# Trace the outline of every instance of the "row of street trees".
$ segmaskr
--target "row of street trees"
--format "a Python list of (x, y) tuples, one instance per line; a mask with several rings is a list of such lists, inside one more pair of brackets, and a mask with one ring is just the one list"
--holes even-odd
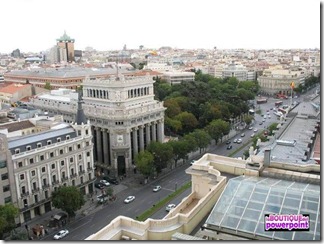
[[(212, 139), (217, 143), (226, 135), (230, 132), (231, 127), (230, 123), (231, 119), (249, 111), (249, 107), (246, 101), (254, 99), (258, 89), (257, 83), (249, 81), (240, 82), (235, 78), (218, 79), (211, 76), (202, 74), (201, 71), (196, 71), (195, 82), (187, 82), (172, 86), (158, 77), (154, 85), (156, 100), (164, 101), (164, 105), (167, 109), (165, 115), (165, 126), (167, 135), (177, 136), (178, 140), (172, 140), (166, 143), (152, 142), (146, 149), (135, 156), (135, 163), (137, 168), (144, 176), (149, 177), (156, 173), (160, 173), (163, 168), (177, 166), (177, 161), (187, 159), (188, 154), (199, 149), (201, 153), (210, 143)], [(251, 115), (244, 118), (248, 122), (252, 120)]]

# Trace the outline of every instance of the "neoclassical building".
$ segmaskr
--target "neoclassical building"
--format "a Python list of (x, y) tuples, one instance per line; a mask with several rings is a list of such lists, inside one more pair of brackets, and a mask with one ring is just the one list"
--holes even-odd
[[(94, 158), (98, 172), (115, 176), (127, 174), (132, 174), (136, 171), (134, 164), (134, 157), (139, 151), (144, 150), (151, 141), (164, 142), (164, 114), (165, 108), (162, 102), (154, 100), (153, 78), (149, 75), (141, 76), (129, 76), (118, 75), (107, 78), (100, 78), (86, 77), (83, 82), (83, 109), (86, 117), (90, 122), (92, 126), (92, 130), (94, 146)], [(30, 101), (30, 105), (45, 111), (63, 115), (65, 121), (72, 122), (75, 116), (77, 100), (70, 96), (62, 97), (48, 94), (35, 97)]]
[(18, 207), (20, 211), (17, 223), (24, 223), (32, 219), (37, 215), (41, 215), (52, 210), (51, 194), (61, 185), (78, 187), (83, 194), (88, 194), (94, 191), (93, 184), (95, 180), (93, 156), (93, 149), (91, 129), (89, 123), (78, 123), (70, 124), (60, 121), (56, 116), (54, 120), (45, 116), (33, 119), (5, 124), (1, 125), (0, 144), (1, 172), (2, 176), (0, 185), (3, 185), (2, 193), (0, 189), (0, 203), (12, 203)]

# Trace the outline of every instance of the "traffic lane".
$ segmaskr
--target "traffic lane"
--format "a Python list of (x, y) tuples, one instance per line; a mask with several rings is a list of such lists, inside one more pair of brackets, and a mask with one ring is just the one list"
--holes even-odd
[(169, 213), (166, 210), (166, 206), (169, 204), (173, 203), (174, 204), (179, 205), (183, 199), (189, 195), (190, 195), (191, 191), (191, 186), (190, 188), (186, 190), (170, 201), (161, 207), (161, 209), (160, 209), (151, 216), (150, 218), (155, 219), (162, 219)]

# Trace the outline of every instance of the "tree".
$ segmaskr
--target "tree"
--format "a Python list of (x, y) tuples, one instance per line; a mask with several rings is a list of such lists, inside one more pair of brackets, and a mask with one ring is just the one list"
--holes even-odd
[(56, 191), (52, 192), (52, 202), (53, 206), (60, 209), (64, 211), (68, 214), (69, 218), (75, 216), (75, 212), (80, 209), (85, 203), (84, 197), (83, 196), (78, 188), (74, 186), (60, 186)]
[(172, 146), (173, 150), (173, 152), (174, 158), (173, 156), (175, 163), (175, 167), (177, 167), (177, 161), (181, 159), (185, 159), (186, 158), (188, 153), (189, 153), (189, 148), (188, 141), (184, 140), (179, 140), (181, 141), (173, 141), (167, 142)]
[(191, 132), (193, 129), (197, 128), (198, 124), (198, 122), (195, 116), (191, 113), (184, 111), (186, 112), (182, 112), (173, 118), (180, 121), (182, 125), (182, 132), (185, 133)]
[(201, 129), (196, 129), (194, 132), (190, 133), (195, 139), (196, 143), (200, 150), (200, 154), (203, 148), (204, 150), (207, 147), (211, 140), (211, 138), (207, 132)]
[(165, 169), (172, 158), (173, 156), (173, 149), (171, 145), (167, 143), (156, 142), (152, 142), (148, 145), (147, 149), (154, 157), (154, 164), (157, 172), (160, 173), (164, 167)]
[(167, 109), (166, 108), (165, 114), (170, 118), (172, 118), (181, 113), (181, 108), (178, 103), (175, 99), (169, 99), (164, 101), (164, 105)]
[(248, 125), (250, 125), (253, 119), (253, 116), (249, 115), (245, 115), (247, 116), (244, 116), (244, 122)]
[(0, 205), (0, 239), (3, 239), (4, 233), (8, 233), (16, 227), (15, 220), (15, 219), (18, 215), (19, 211), (19, 209), (12, 204), (6, 204), (4, 205)]
[(217, 145), (219, 139), (222, 139), (222, 136), (228, 134), (230, 130), (230, 126), (229, 123), (220, 119), (216, 119), (218, 120), (213, 120), (206, 128), (206, 130), (215, 141)]
[(136, 167), (143, 175), (147, 177), (151, 175), (154, 167), (153, 161), (154, 163), (154, 158), (152, 154), (149, 151), (145, 150), (140, 152), (134, 157)]
[(50, 90), (52, 89), (51, 86), (50, 82), (46, 82), (44, 88)]

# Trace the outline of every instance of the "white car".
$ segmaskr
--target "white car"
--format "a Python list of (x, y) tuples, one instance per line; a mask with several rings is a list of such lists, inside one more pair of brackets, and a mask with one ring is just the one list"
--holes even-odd
[(69, 231), (66, 229), (60, 231), (55, 235), (54, 235), (53, 239), (58, 240), (64, 237), (69, 234)]
[(124, 201), (124, 203), (129, 203), (135, 200), (135, 196), (128, 196)]
[(253, 128), (254, 127), (249, 127), (249, 130), (252, 130)]
[(233, 143), (237, 143), (238, 139), (234, 139), (233, 142)]
[(252, 131), (257, 132), (259, 130), (256, 128)]
[(158, 185), (153, 188), (153, 192), (157, 192), (162, 189), (161, 188), (161, 187), (162, 186)]
[(238, 144), (242, 143), (242, 139), (238, 139), (237, 142)]
[(252, 135), (251, 133), (251, 138), (255, 136), (254, 132)]
[(168, 212), (177, 206), (174, 204), (168, 204), (166, 208), (166, 212), (167, 210)]
[(104, 180), (100, 180), (100, 183), (106, 186), (110, 186), (110, 183), (108, 181)]

